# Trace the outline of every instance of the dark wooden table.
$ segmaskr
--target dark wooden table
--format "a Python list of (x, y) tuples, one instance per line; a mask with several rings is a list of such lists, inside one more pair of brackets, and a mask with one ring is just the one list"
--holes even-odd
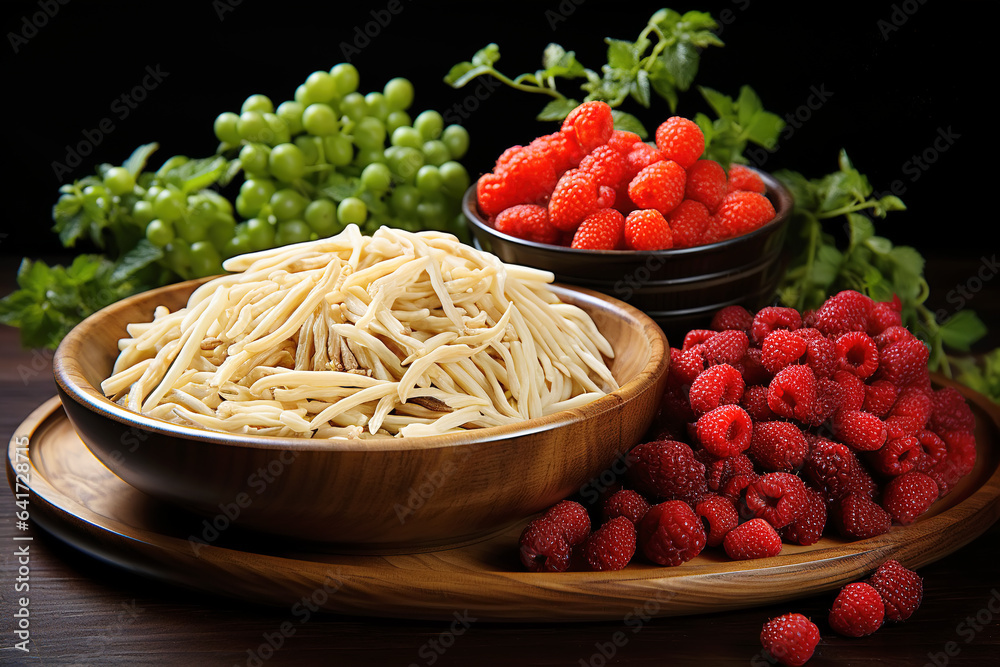
[[(251, 665), (475, 665), (479, 664), (601, 666), (607, 664), (693, 665), (768, 665), (758, 642), (761, 625), (770, 617), (795, 610), (816, 620), (824, 636), (810, 665), (842, 664), (955, 665), (1000, 665), (1000, 524), (954, 554), (921, 569), (926, 593), (920, 610), (906, 623), (885, 626), (869, 638), (847, 639), (835, 635), (825, 623), (833, 593), (750, 610), (689, 617), (652, 619), (638, 630), (622, 621), (574, 624), (474, 624), (463, 635), (448, 636), (449, 623), (313, 615), (274, 649), (281, 624), (291, 618), (290, 609), (256, 606), (140, 578), (78, 552), (32, 526), (29, 592), (17, 592), (20, 566), (16, 551), (14, 496), (0, 492), (0, 664)], [(49, 354), (21, 350), (15, 330), (0, 326), (0, 431), (6, 441), (32, 409), (55, 393)], [(929, 261), (928, 276), (932, 285), (959, 285), (977, 270), (977, 260), (943, 258)], [(988, 282), (972, 304), (995, 330), (999, 329), (997, 286)], [(30, 597), (30, 654), (15, 649), (18, 597)], [(0, 295), (11, 291), (16, 259), (0, 259)], [(623, 630), (627, 643), (615, 646), (616, 633)]]

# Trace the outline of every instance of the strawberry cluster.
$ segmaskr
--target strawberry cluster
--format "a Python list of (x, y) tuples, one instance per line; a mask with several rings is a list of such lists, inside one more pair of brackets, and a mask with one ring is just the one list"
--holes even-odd
[(712, 243), (753, 231), (773, 219), (776, 211), (766, 195), (765, 183), (755, 171), (740, 165), (731, 165), (728, 173), (717, 161), (700, 159), (705, 149), (704, 134), (695, 122), (679, 116), (669, 117), (655, 132), (655, 146), (642, 141), (638, 134), (614, 129), (611, 109), (605, 102), (583, 102), (567, 116), (558, 132), (536, 138), (527, 145), (510, 147), (498, 158), (493, 170), (480, 178), (477, 184), (478, 206), (498, 231), (531, 241), (597, 250), (655, 250), (690, 247)]
[[(580, 546), (591, 569), (620, 569), (636, 551), (653, 563), (676, 566), (696, 556), (706, 547), (721, 547), (730, 559), (744, 560), (778, 555), (784, 543), (809, 546), (829, 532), (850, 539), (864, 539), (888, 532), (893, 524), (911, 524), (971, 470), (976, 462), (975, 417), (961, 394), (953, 388), (931, 388), (927, 347), (902, 325), (899, 301), (879, 302), (853, 290), (830, 297), (818, 310), (801, 313), (793, 308), (767, 307), (754, 314), (737, 305), (718, 311), (708, 329), (689, 331), (680, 348), (672, 348), (665, 395), (649, 441), (630, 450), (624, 485), (599, 506), (600, 527), (592, 533), (587, 509), (575, 502), (573, 539), (533, 540), (526, 553), (522, 535), (522, 560), (529, 569), (568, 570), (573, 547)], [(565, 529), (550, 519), (549, 534)], [(528, 536), (539, 532), (535, 522), (525, 531)]]

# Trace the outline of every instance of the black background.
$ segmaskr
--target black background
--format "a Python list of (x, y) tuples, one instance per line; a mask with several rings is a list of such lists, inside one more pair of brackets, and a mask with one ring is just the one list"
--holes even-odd
[[(155, 140), (162, 146), (152, 165), (173, 154), (208, 156), (216, 147), (211, 124), (219, 111), (238, 110), (246, 95), (263, 92), (279, 104), (313, 71), (344, 61), (343, 44), (363, 47), (349, 59), (361, 70), (361, 91), (379, 90), (393, 76), (408, 76), (417, 88), (411, 115), (427, 107), (447, 112), (476, 89), (452, 90), (440, 80), (452, 65), (492, 40), (501, 46), (500, 70), (512, 75), (539, 68), (543, 47), (552, 40), (575, 52), (584, 64), (596, 70), (604, 61), (604, 36), (634, 39), (659, 3), (582, 1), (502, 3), (396, 1), (401, 11), (389, 14), (389, 0), (360, 3), (282, 3), (223, 0), (189, 3), (103, 2), (36, 0), (3, 4), (4, 159), (1, 254), (46, 256), (62, 250), (50, 229), (50, 209), (60, 183), (87, 175), (98, 162), (121, 163), (137, 145)], [(723, 48), (705, 50), (696, 82), (735, 97), (741, 84), (750, 84), (774, 113), (799, 115), (798, 124), (761, 166), (768, 171), (787, 167), (815, 177), (834, 170), (842, 147), (880, 192), (896, 183), (910, 210), (892, 215), (878, 229), (895, 241), (946, 254), (977, 256), (996, 241), (986, 199), (993, 183), (984, 158), (995, 142), (995, 57), (988, 38), (996, 14), (995, 3), (920, 1), (848, 3), (783, 3), (758, 0), (701, 1), (672, 7), (710, 11), (722, 24)], [(464, 119), (473, 143), (464, 162), (473, 175), (486, 171), (503, 148), (551, 131), (556, 125), (533, 120), (544, 98), (500, 88)], [(59, 178), (52, 168), (107, 118), (115, 125), (78, 167)], [(115, 100), (141, 83), (149, 67), (167, 75), (124, 120)], [(689, 117), (706, 108), (698, 92), (683, 93), (678, 113)], [(652, 109), (638, 114), (652, 129), (671, 112), (659, 98)], [(912, 159), (921, 154), (934, 162), (921, 169)], [(357, 36), (367, 27), (374, 35), (366, 46)]]

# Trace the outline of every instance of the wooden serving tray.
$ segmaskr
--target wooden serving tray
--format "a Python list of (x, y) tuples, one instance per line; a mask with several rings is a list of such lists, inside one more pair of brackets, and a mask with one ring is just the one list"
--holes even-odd
[[(249, 535), (229, 526), (213, 537), (205, 528), (205, 520), (152, 499), (122, 482), (94, 458), (73, 430), (57, 398), (52, 398), (33, 412), (13, 435), (8, 450), (8, 479), (13, 490), (16, 483), (29, 487), (31, 519), (60, 539), (90, 555), (143, 575), (180, 585), (289, 609), (304, 604), (347, 615), (448, 620), (463, 612), (481, 620), (558, 621), (617, 620), (631, 615), (668, 616), (750, 607), (816, 594), (864, 577), (886, 559), (895, 558), (910, 567), (917, 568), (952, 553), (984, 532), (1000, 515), (1000, 408), (980, 395), (959, 386), (972, 403), (977, 419), (978, 462), (973, 472), (917, 522), (872, 539), (849, 542), (829, 537), (810, 547), (786, 546), (777, 558), (732, 562), (714, 548), (680, 567), (667, 568), (637, 561), (619, 572), (528, 573), (517, 560), (517, 540), (525, 520), (481, 542), (419, 554), (356, 555), (330, 554), (279, 538)], [(16, 465), (30, 462), (29, 474), (18, 477)]]

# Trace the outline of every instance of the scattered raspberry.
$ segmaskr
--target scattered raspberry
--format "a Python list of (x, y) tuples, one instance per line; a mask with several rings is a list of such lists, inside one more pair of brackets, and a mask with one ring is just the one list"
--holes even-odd
[(553, 521), (559, 526), (568, 545), (574, 547), (582, 543), (590, 533), (591, 527), (590, 519), (586, 509), (581, 504), (574, 501), (565, 500), (558, 503), (545, 512), (542, 517)]
[(614, 124), (611, 107), (607, 103), (598, 101), (590, 101), (581, 104), (568, 114), (561, 126), (561, 131), (574, 138), (579, 146), (587, 153), (592, 151), (599, 146), (608, 142), (614, 131)]
[(571, 247), (579, 249), (606, 250), (616, 249), (622, 242), (624, 237), (624, 216), (616, 210), (609, 208), (603, 208), (587, 216), (575, 231)]
[(629, 213), (625, 220), (625, 241), (628, 248), (635, 250), (657, 250), (668, 249), (672, 247), (672, 232), (663, 215), (655, 209), (641, 209)]
[(743, 358), (747, 351), (749, 343), (747, 335), (742, 331), (735, 330), (719, 331), (704, 342), (703, 355), (708, 365), (728, 364), (732, 366), (738, 365)]
[(815, 409), (816, 405), (816, 377), (808, 366), (801, 365), (787, 366), (776, 374), (769, 384), (768, 395), (768, 404), (772, 411), (783, 417), (806, 421)]
[(671, 160), (661, 160), (643, 168), (630, 182), (628, 188), (629, 198), (641, 209), (655, 209), (665, 216), (675, 209), (684, 198), (686, 179), (686, 174), (682, 166)]
[(650, 505), (642, 495), (632, 489), (621, 489), (610, 496), (605, 502), (603, 509), (603, 516), (606, 521), (622, 516), (626, 518), (634, 524), (638, 523), (649, 509)]
[(662, 502), (650, 508), (638, 525), (639, 543), (642, 552), (649, 560), (660, 565), (677, 566), (692, 559), (702, 551), (706, 544), (706, 533), (699, 518), (687, 503), (677, 500)]
[(629, 468), (627, 476), (637, 491), (649, 498), (695, 502), (708, 492), (704, 464), (697, 460), (691, 447), (684, 443), (676, 441), (654, 441), (636, 446), (629, 453)]
[(754, 518), (729, 531), (723, 541), (724, 548), (728, 556), (735, 560), (744, 560), (771, 557), (778, 555), (782, 547), (781, 539), (777, 532), (768, 522), (761, 518)]
[(787, 422), (772, 421), (754, 423), (750, 452), (756, 462), (765, 470), (781, 472), (793, 472), (803, 465), (808, 454), (809, 447), (801, 430), (793, 424)]
[(722, 405), (738, 404), (743, 395), (744, 383), (742, 376), (735, 368), (727, 364), (719, 364), (708, 368), (699, 374), (691, 385), (689, 396), (691, 407), (696, 415), (702, 415), (715, 409)]
[(879, 367), (879, 352), (873, 339), (863, 332), (859, 331), (850, 331), (837, 338), (836, 347), (840, 369), (850, 372), (862, 379), (869, 378)]
[(849, 410), (841, 409), (835, 416), (832, 424), (834, 433), (838, 440), (855, 449), (862, 451), (872, 451), (882, 447), (886, 441), (887, 435), (886, 425), (879, 419), (873, 415), (857, 410)]
[(772, 657), (781, 664), (790, 667), (801, 667), (812, 657), (821, 637), (817, 626), (806, 617), (797, 613), (789, 613), (770, 620), (764, 624), (760, 637), (761, 644)]
[(931, 429), (936, 432), (949, 431), (965, 431), (972, 432), (975, 428), (975, 417), (971, 409), (960, 392), (952, 387), (946, 387), (936, 391), (931, 395), (932, 405), (932, 412), (929, 424)]
[(822, 495), (814, 490), (807, 489), (807, 503), (805, 508), (799, 516), (790, 524), (779, 532), (785, 541), (803, 546), (809, 546), (819, 541), (824, 531), (827, 520), (827, 513), (826, 504)]
[(552, 192), (548, 205), (550, 221), (553, 226), (562, 231), (574, 231), (584, 219), (597, 209), (598, 190), (593, 176), (586, 172), (576, 169), (570, 169), (561, 176)]
[(611, 571), (620, 570), (626, 567), (634, 555), (636, 548), (636, 529), (632, 522), (624, 517), (617, 517), (602, 525), (588, 537), (584, 545), (584, 556), (590, 568), (595, 571)]
[(766, 192), (766, 185), (760, 175), (752, 169), (743, 165), (734, 163), (730, 165), (727, 183), (727, 193), (741, 190), (754, 192), (762, 194)]
[(832, 514), (836, 527), (843, 536), (858, 539), (865, 539), (886, 533), (891, 529), (891, 517), (884, 509), (869, 499), (859, 494), (851, 494), (833, 506)]
[(738, 305), (731, 305), (723, 308), (716, 312), (711, 321), (710, 328), (716, 331), (733, 330), (748, 332), (753, 323), (754, 316), (745, 307)]
[(880, 418), (885, 417), (895, 404), (899, 391), (895, 385), (885, 380), (877, 380), (865, 386), (865, 398), (863, 406), (864, 411), (868, 412)]
[(893, 621), (902, 621), (907, 619), (919, 608), (923, 594), (923, 582), (917, 573), (905, 567), (895, 560), (890, 560), (883, 563), (873, 574), (868, 583), (880, 594), (884, 602), (886, 619)]
[(726, 534), (739, 524), (739, 515), (733, 503), (726, 497), (716, 494), (709, 494), (695, 506), (695, 513), (701, 518), (706, 534), (706, 545), (714, 547), (722, 544)]
[(741, 453), (749, 448), (752, 435), (752, 422), (747, 412), (737, 405), (723, 405), (702, 415), (697, 422), (697, 437), (700, 444), (711, 453), (720, 457), (732, 456)]
[(497, 231), (528, 240), (541, 243), (557, 243), (561, 232), (550, 224), (547, 207), (530, 204), (519, 204), (503, 210), (496, 217), (494, 225)]
[(711, 216), (709, 210), (702, 203), (689, 199), (685, 199), (671, 211), (667, 217), (668, 223), (673, 233), (673, 244), (675, 248), (688, 248), (699, 244), (710, 221)]
[(755, 230), (774, 219), (775, 211), (773, 204), (762, 194), (742, 190), (729, 193), (719, 205), (715, 214), (723, 226), (732, 231), (734, 235), (741, 235)]
[(809, 504), (805, 485), (801, 479), (795, 475), (784, 472), (773, 472), (761, 476), (747, 488), (745, 500), (747, 507), (754, 516), (762, 518), (775, 528), (783, 528), (799, 517)]
[(613, 188), (618, 186), (624, 178), (626, 173), (626, 165), (625, 156), (609, 145), (602, 145), (593, 149), (579, 164), (578, 168), (591, 174), (598, 186), (608, 186)]
[(910, 524), (921, 515), (926, 512), (938, 497), (939, 493), (938, 485), (930, 476), (917, 472), (909, 472), (889, 480), (885, 488), (882, 504), (894, 521), (903, 525)]
[(531, 571), (537, 572), (541, 571), (558, 572), (567, 570), (570, 564), (571, 549), (566, 540), (561, 526), (551, 519), (539, 518), (530, 522), (521, 535), (519, 541), (521, 563)]
[(859, 637), (871, 634), (881, 627), (885, 614), (884, 603), (878, 591), (868, 584), (861, 582), (854, 582), (843, 587), (833, 603), (829, 618), (830, 626), (839, 634), (851, 637)]
[(770, 306), (762, 309), (755, 315), (751, 328), (750, 335), (752, 343), (760, 345), (771, 332), (777, 329), (797, 330), (803, 325), (800, 313), (792, 308)]
[(705, 140), (703, 132), (694, 121), (678, 116), (673, 116), (664, 121), (657, 129), (655, 133), (655, 144), (665, 159), (678, 163), (683, 169), (687, 169), (696, 163), (705, 149)]
[(807, 343), (803, 338), (788, 330), (778, 329), (767, 335), (762, 344), (761, 348), (762, 352), (761, 361), (763, 365), (770, 373), (775, 374), (787, 366), (798, 362), (807, 351)]
[(852, 290), (845, 290), (827, 299), (817, 312), (815, 327), (825, 334), (831, 336), (839, 336), (850, 331), (866, 331), (868, 315), (874, 303), (871, 298)]
[(704, 205), (710, 213), (715, 211), (727, 193), (727, 177), (725, 171), (719, 163), (713, 160), (705, 159), (699, 159), (687, 169), (687, 179), (685, 191), (685, 199), (699, 202)]

